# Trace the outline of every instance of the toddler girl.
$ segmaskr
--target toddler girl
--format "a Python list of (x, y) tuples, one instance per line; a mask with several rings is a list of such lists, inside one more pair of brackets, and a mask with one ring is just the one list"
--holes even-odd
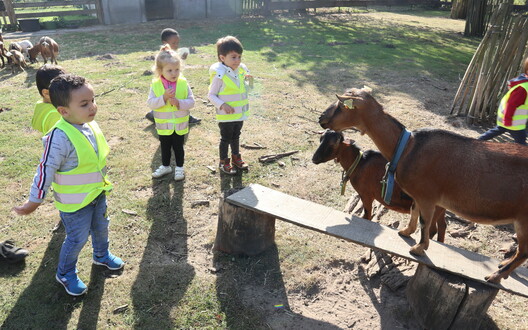
[(181, 61), (179, 55), (171, 49), (169, 45), (163, 45), (156, 56), (153, 70), (156, 76), (152, 82), (147, 102), (148, 107), (153, 110), (156, 129), (159, 136), (161, 148), (162, 164), (156, 171), (152, 173), (152, 178), (158, 178), (171, 172), (170, 162), (171, 158), (171, 148), (175, 152), (176, 166), (173, 178), (177, 181), (183, 180), (185, 176), (184, 171), (184, 139), (189, 130), (188, 126), (189, 122), (190, 109), (194, 106), (195, 102), (192, 91), (185, 78), (180, 74), (181, 66)]

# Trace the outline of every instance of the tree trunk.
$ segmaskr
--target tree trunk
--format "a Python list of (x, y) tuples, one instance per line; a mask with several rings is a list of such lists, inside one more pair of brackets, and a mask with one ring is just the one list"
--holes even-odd
[(467, 12), (468, 0), (455, 0), (452, 2), (452, 6), (450, 18), (453, 19), (466, 19)]
[(414, 276), (408, 283), (406, 291), (408, 300), (418, 320), (425, 329), (478, 329), (498, 291), (498, 289), (481, 283), (436, 270), (420, 264)]
[(265, 214), (257, 213), (247, 209), (233, 205), (227, 202), (224, 198), (237, 191), (228, 191), (222, 200), (220, 200), (217, 233), (214, 248), (216, 250), (231, 254), (252, 256), (260, 254), (269, 248), (274, 245), (275, 231), (275, 218)]

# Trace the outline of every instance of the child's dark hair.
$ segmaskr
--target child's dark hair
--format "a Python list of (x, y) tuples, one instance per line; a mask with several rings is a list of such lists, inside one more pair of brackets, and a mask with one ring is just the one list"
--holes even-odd
[(216, 44), (217, 50), (217, 54), (219, 61), (220, 59), (220, 55), (225, 56), (229, 53), (233, 51), (239, 54), (243, 54), (243, 48), (241, 43), (236, 37), (232, 36), (227, 36), (217, 40)]
[(52, 103), (54, 107), (58, 108), (60, 106), (67, 107), (70, 103), (72, 91), (80, 88), (85, 85), (86, 85), (86, 81), (84, 77), (79, 76), (71, 74), (62, 74), (52, 80), (49, 87), (50, 98)]
[(162, 30), (161, 35), (161, 41), (163, 42), (168, 41), (166, 40), (172, 36), (176, 36), (179, 37), (179, 33), (175, 30), (171, 28), (166, 28)]
[(45, 64), (37, 70), (36, 75), (36, 85), (40, 95), (42, 96), (42, 89), (49, 89), (50, 84), (51, 80), (60, 75), (66, 73), (63, 68), (57, 65), (49, 64)]

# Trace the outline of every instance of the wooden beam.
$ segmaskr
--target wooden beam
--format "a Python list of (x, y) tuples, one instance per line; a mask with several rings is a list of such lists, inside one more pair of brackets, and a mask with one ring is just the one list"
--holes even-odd
[(13, 6), (15, 8), (25, 8), (38, 7), (42, 8), (43, 7), (66, 6), (76, 6), (81, 5), (96, 4), (96, 0), (74, 0), (70, 1), (59, 1), (37, 2), (24, 2), (14, 3)]
[(528, 297), (528, 269), (520, 266), (507, 279), (503, 279), (499, 285), (485, 281), (484, 277), (498, 269), (498, 260), (456, 247), (434, 241), (431, 241), (425, 256), (417, 256), (409, 253), (409, 248), (417, 243), (414, 238), (400, 237), (397, 230), (321, 205), (294, 197), (256, 184), (253, 184), (226, 198), (227, 202), (261, 213), (313, 230), (402, 257), (425, 265), (429, 267), (438, 269), (522, 296)]
[(91, 9), (87, 10), (65, 11), (44, 12), (30, 13), (17, 14), (17, 18), (35, 18), (42, 17), (59, 16), (76, 15), (93, 14), (97, 14), (97, 10), (95, 9)]

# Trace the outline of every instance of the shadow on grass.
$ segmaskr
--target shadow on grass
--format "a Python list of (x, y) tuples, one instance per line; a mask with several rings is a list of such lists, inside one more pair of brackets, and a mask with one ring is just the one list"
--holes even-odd
[[(81, 307), (85, 297), (71, 297), (63, 289), (60, 284), (56, 283), (55, 278), (59, 254), (65, 235), (63, 231), (54, 233), (43, 256), (42, 260), (31, 281), (26, 288), (21, 294), (1, 327), (3, 329), (36, 329), (44, 327), (56, 329), (66, 329), (73, 311)], [(91, 299), (101, 299), (95, 296)], [(4, 272), (0, 267), (0, 272)]]
[[(139, 267), (139, 271), (131, 291), (134, 315), (134, 328), (146, 328), (169, 329), (174, 327), (171, 314), (185, 294), (195, 275), (195, 269), (187, 262), (188, 254), (187, 241), (189, 237), (186, 218), (183, 213), (184, 181), (175, 182), (172, 173), (161, 178), (153, 180), (153, 195), (148, 202), (146, 215), (151, 224), (148, 240)], [(160, 148), (158, 147), (151, 164), (152, 171), (158, 167), (161, 162)]]
[[(291, 311), (286, 290), (282, 276), (278, 247), (274, 244), (269, 248), (258, 255), (252, 257), (233, 255), (218, 251), (214, 251), (213, 264), (217, 275), (216, 282), (216, 290), (217, 298), (220, 303), (220, 308), (225, 316), (225, 323), (229, 329), (286, 329), (290, 328), (299, 329), (338, 329), (340, 328), (324, 321), (314, 320)], [(238, 173), (233, 176), (221, 175), (221, 188), (226, 197), (242, 188), (242, 174)]]
[(214, 263), (219, 271), (217, 275), (216, 283), (217, 297), (221, 304), (221, 309), (226, 317), (225, 321), (229, 329), (328, 329), (338, 329), (340, 328), (327, 322), (309, 318), (291, 311), (281, 272), (278, 248), (274, 245), (263, 253), (255, 257), (233, 256), (219, 252), (215, 252)]

